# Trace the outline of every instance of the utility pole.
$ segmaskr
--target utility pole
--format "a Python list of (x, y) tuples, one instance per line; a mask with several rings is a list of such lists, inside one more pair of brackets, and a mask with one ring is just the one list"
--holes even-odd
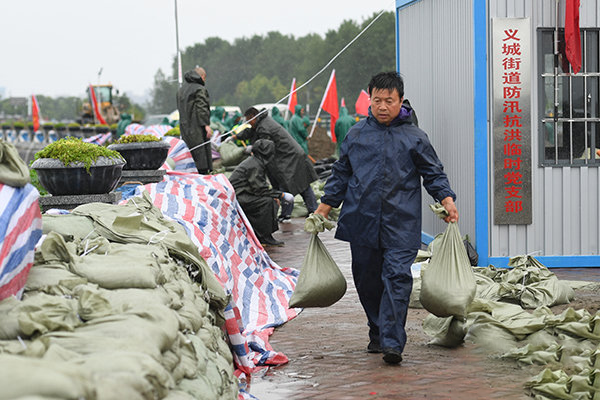
[(178, 22), (177, 0), (174, 0), (175, 10), (175, 14), (176, 36), (177, 57), (178, 65), (178, 81), (179, 87), (181, 87), (183, 82), (182, 75), (182, 70), (181, 55), (179, 43)]

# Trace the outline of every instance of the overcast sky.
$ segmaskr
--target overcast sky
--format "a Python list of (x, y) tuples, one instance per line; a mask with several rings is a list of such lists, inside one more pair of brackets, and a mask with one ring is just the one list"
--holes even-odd
[[(33, 93), (55, 97), (64, 95), (83, 96), (87, 83), (98, 83), (98, 72), (102, 67), (101, 83), (110, 83), (134, 98), (145, 95), (152, 86), (155, 73), (159, 68), (168, 73), (176, 51), (175, 14), (175, 0), (0, 0), (0, 88), (4, 88), (6, 96), (28, 96)], [(337, 29), (342, 21), (350, 19), (360, 22), (380, 10), (394, 11), (395, 0), (316, 0), (286, 1), (278, 0), (222, 1), (177, 0), (179, 21), (179, 40), (181, 50), (215, 35), (230, 42), (234, 39), (275, 31), (300, 37), (310, 33), (325, 34), (328, 30)]]

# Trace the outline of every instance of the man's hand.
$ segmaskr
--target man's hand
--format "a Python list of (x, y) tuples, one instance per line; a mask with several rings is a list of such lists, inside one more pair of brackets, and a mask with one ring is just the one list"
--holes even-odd
[(208, 125), (205, 125), (205, 128), (207, 139), (210, 139), (212, 136), (213, 132), (212, 128)]
[(454, 202), (452, 197), (445, 197), (441, 202), (445, 209), (448, 213), (448, 216), (444, 218), (444, 221), (448, 223), (451, 222), (458, 222), (459, 216), (457, 208)]
[(332, 207), (324, 203), (320, 203), (318, 207), (315, 211), (314, 213), (316, 214), (320, 214), (321, 215), (327, 219), (328, 217), (329, 212), (331, 211)]

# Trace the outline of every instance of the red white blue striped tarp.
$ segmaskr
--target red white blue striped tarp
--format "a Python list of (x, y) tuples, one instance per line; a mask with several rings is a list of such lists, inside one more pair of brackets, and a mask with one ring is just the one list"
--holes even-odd
[(0, 300), (13, 295), (21, 298), (28, 274), (33, 264), (35, 247), (42, 234), (42, 219), (38, 202), (39, 194), (35, 187), (29, 184), (21, 188), (17, 188), (6, 185), (0, 183)]
[(148, 191), (155, 205), (168, 217), (182, 225), (224, 288), (233, 298), (226, 310), (226, 329), (233, 349), (237, 376), (248, 375), (261, 366), (287, 363), (287, 356), (272, 350), (267, 340), (276, 327), (295, 317), (299, 309), (288, 309), (288, 303), (297, 282), (298, 271), (291, 268), (282, 268), (272, 261), (257, 239), (235, 196), (235, 192), (227, 178), (223, 174), (211, 175), (188, 174), (169, 171), (162, 182), (140, 186), (136, 190), (135, 195), (140, 195), (143, 190)]
[(96, 144), (99, 145), (104, 145), (112, 136), (111, 132), (108, 132), (108, 133), (95, 135), (88, 138), (84, 138), (83, 141)]
[(172, 168), (166, 163), (161, 167), (166, 170), (172, 170), (180, 172), (190, 172), (197, 173), (197, 171), (194, 160), (189, 149), (183, 140), (172, 136), (164, 136), (163, 140), (169, 143), (171, 147), (168, 152), (168, 157), (174, 161), (176, 167)]

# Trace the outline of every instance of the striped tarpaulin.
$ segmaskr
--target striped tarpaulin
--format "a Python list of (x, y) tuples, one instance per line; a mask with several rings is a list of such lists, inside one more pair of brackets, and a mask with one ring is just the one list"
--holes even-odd
[(108, 141), (110, 140), (112, 136), (111, 132), (107, 132), (109, 133), (99, 134), (95, 135), (88, 138), (84, 138), (83, 141), (99, 145), (103, 145)]
[(21, 188), (17, 188), (6, 185), (0, 183), (0, 300), (13, 295), (19, 298), (22, 294), (29, 272), (33, 264), (35, 247), (42, 234), (42, 223), (41, 214), (38, 202), (39, 194), (35, 187), (29, 184)]
[(176, 167), (172, 168), (166, 163), (162, 166), (163, 169), (184, 172), (190, 172), (197, 173), (197, 171), (194, 160), (189, 149), (183, 140), (172, 136), (164, 136), (163, 140), (169, 143), (171, 146), (168, 153), (168, 157), (174, 161)]
[(133, 123), (128, 125), (125, 129), (124, 135), (141, 134), (142, 134), (145, 129), (145, 126), (137, 123)]
[(178, 222), (183, 226), (203, 257), (232, 299), (226, 310), (226, 329), (233, 349), (237, 376), (248, 374), (260, 366), (287, 363), (287, 357), (272, 350), (267, 340), (276, 327), (295, 317), (298, 309), (288, 309), (288, 303), (296, 284), (298, 271), (291, 268), (282, 268), (272, 261), (257, 239), (235, 196), (232, 186), (224, 175), (208, 175), (188, 174), (169, 171), (162, 182), (137, 187), (135, 195), (139, 195), (144, 189), (149, 192), (155, 206), (162, 210), (164, 215)]

